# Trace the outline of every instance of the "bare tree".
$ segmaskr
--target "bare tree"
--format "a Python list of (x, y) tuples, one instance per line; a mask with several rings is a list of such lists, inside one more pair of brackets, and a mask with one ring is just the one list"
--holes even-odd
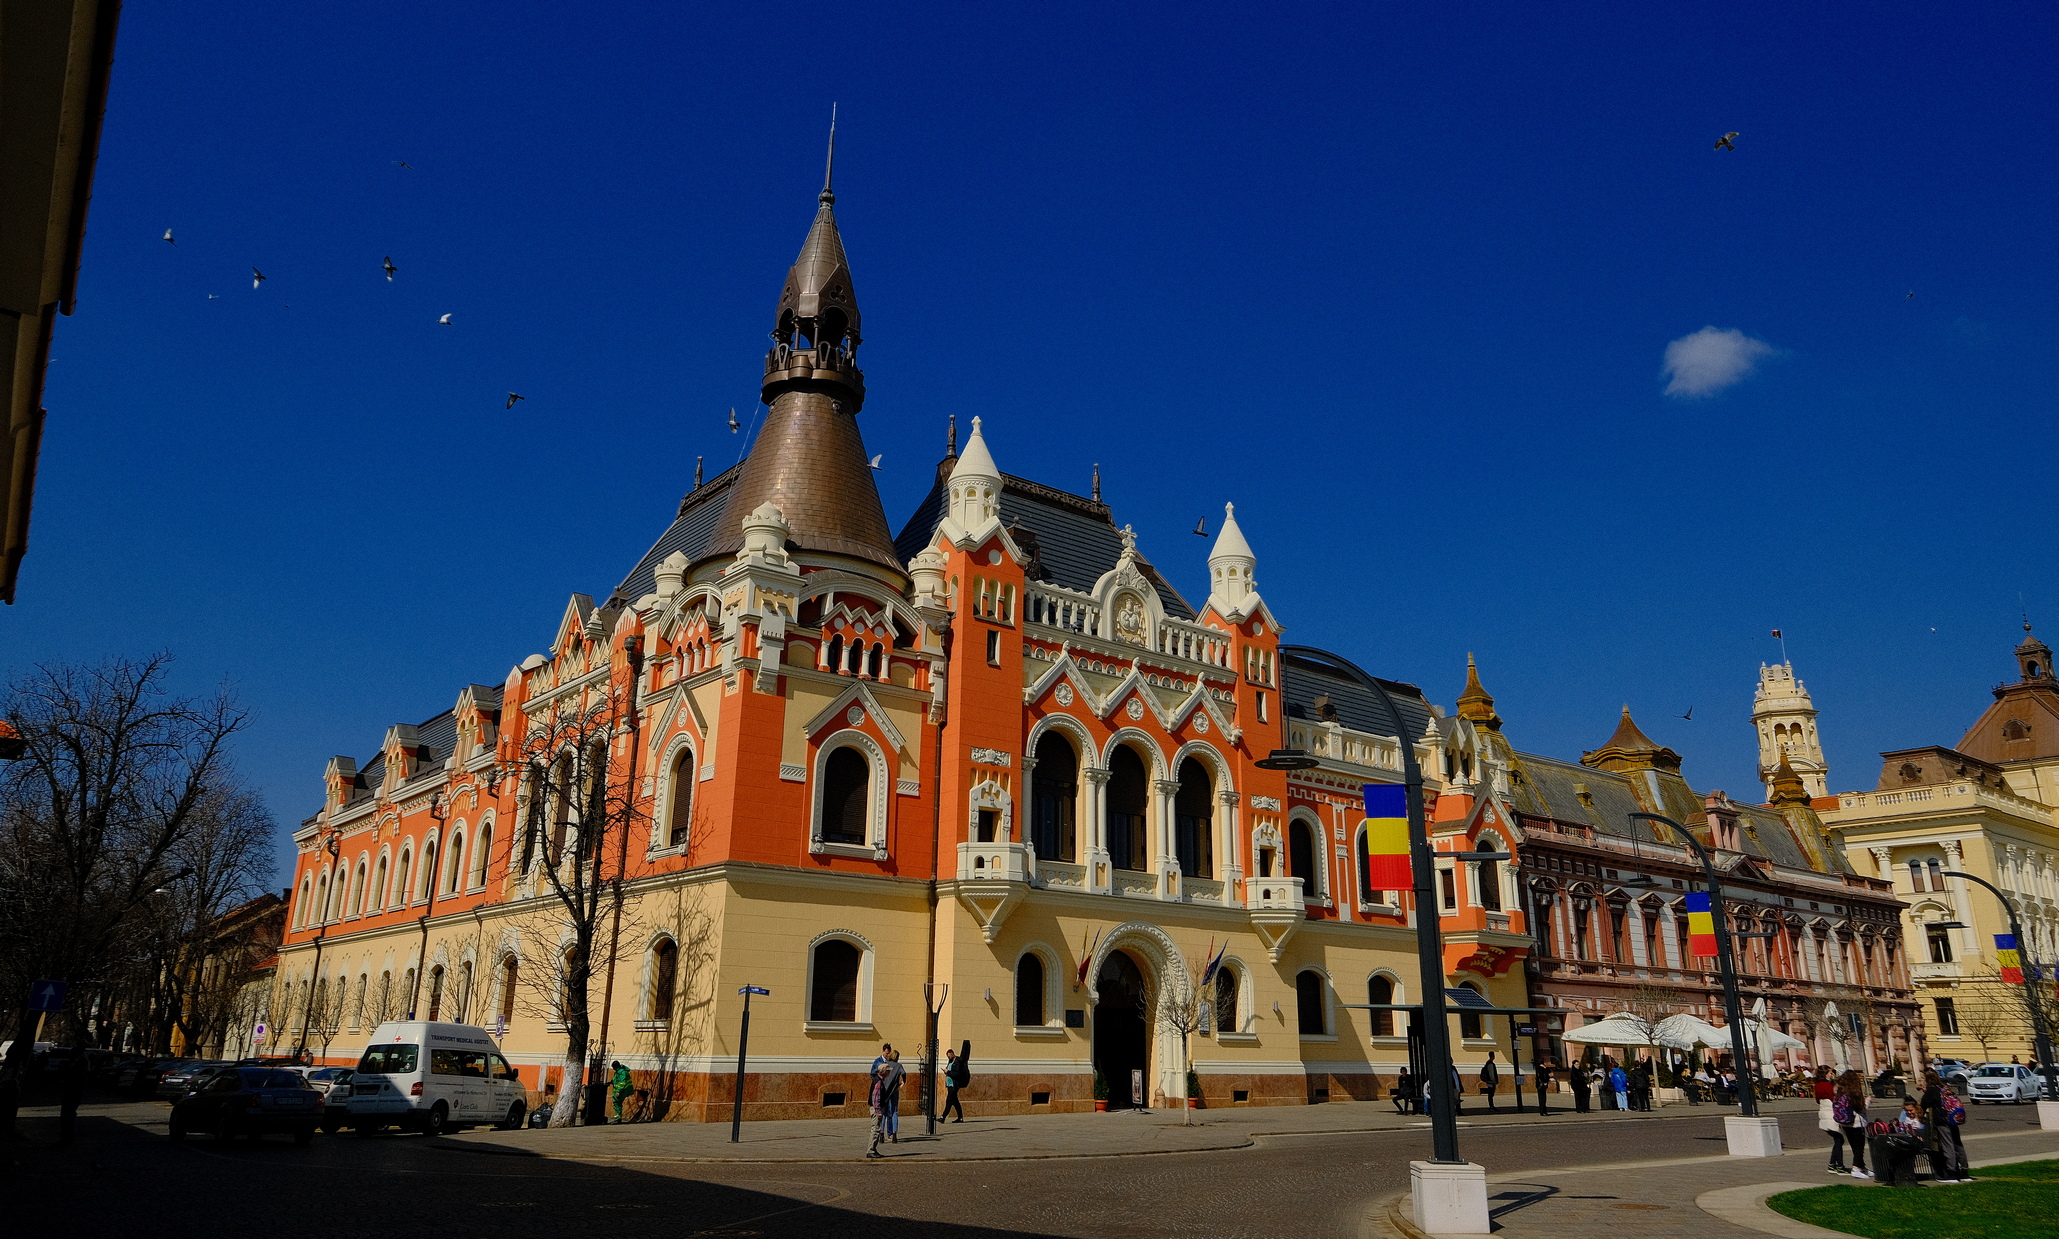
[[(592, 1001), (617, 962), (623, 884), (645, 851), (629, 847), (630, 838), (647, 827), (648, 816), (634, 794), (635, 685), (637, 663), (633, 651), (627, 685), (600, 680), (581, 695), (566, 694), (520, 720), (521, 730), (500, 769), (501, 778), (519, 779), (521, 826), (511, 864), (536, 901), (536, 911), (521, 920), (523, 940), (546, 944), (543, 950), (528, 952), (522, 974), (530, 1006), (564, 1029), (565, 1049), (559, 1099), (549, 1120), (554, 1128), (575, 1123), (596, 1029)], [(617, 738), (630, 740), (619, 763), (614, 756)]]
[[(21, 758), (0, 767), (0, 994), (25, 999), (31, 980), (47, 977), (71, 982), (66, 1013), (75, 1045), (95, 1041), (86, 1013), (108, 1013), (123, 990), (154, 987), (163, 922), (195, 923), (184, 909), (223, 909), (262, 863), (250, 855), (224, 859), (212, 850), (242, 835), (270, 833), (262, 808), (237, 784), (227, 748), (248, 718), (226, 690), (201, 698), (174, 698), (167, 688), (168, 654), (138, 660), (114, 659), (93, 667), (44, 664), (11, 685), (0, 710), (25, 742)], [(25, 1068), (32, 1038), (14, 1036), (15, 1067)], [(36, 1021), (25, 1006), (9, 1012), (15, 1033)]]
[[(1184, 1126), (1192, 1123), (1192, 1106), (1186, 1082), (1186, 1074), (1192, 1070), (1190, 1039), (1194, 1033), (1206, 1027), (1209, 1008), (1196, 987), (1188, 986), (1175, 990), (1170, 983), (1160, 984), (1156, 998), (1155, 1022), (1178, 1036), (1181, 1053), (1179, 1089)], [(1152, 1012), (1143, 1009), (1151, 998), (1140, 995), (1138, 1002), (1148, 1026), (1152, 1021)]]

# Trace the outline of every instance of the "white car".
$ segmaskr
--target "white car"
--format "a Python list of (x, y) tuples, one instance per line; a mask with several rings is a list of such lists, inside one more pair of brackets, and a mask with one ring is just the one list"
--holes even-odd
[(397, 1022), (379, 1025), (369, 1041), (351, 1079), (346, 1121), (363, 1135), (391, 1125), (436, 1135), (474, 1125), (492, 1124), (509, 1129), (521, 1128), (527, 1107), (525, 1087), (484, 1028), (447, 1023)]
[(2007, 1102), (2014, 1104), (2039, 1098), (2040, 1082), (2027, 1065), (1990, 1062), (1973, 1069), (1968, 1080), (1969, 1102)]

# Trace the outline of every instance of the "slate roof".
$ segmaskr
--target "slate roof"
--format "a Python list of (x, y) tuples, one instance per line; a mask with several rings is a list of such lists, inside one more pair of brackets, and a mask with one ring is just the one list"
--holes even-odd
[[(1080, 592), (1092, 591), (1099, 578), (1114, 567), (1122, 554), (1122, 538), (1108, 505), (1004, 473), (999, 515), (1005, 525), (1030, 531), (1035, 545), (1034, 578)], [(947, 456), (939, 465), (935, 484), (910, 516), (894, 543), (903, 563), (926, 549), (943, 514), (949, 473), (957, 458)], [(1136, 563), (1154, 588), (1168, 616), (1191, 621), (1198, 612), (1140, 553)]]
[(613, 592), (613, 598), (632, 603), (655, 590), (655, 567), (675, 552), (683, 553), (689, 561), (698, 558), (710, 539), (723, 510), (730, 490), (741, 473), (742, 462), (709, 480), (683, 498), (674, 521), (643, 556)]
[(1400, 727), (1381, 699), (1352, 676), (1351, 670), (1366, 674), (1341, 656), (1309, 646), (1287, 645), (1281, 647), (1281, 692), (1288, 717), (1315, 720), (1320, 716), (1314, 698), (1325, 695), (1336, 709), (1339, 722), (1352, 729), (1376, 735), (1406, 735), (1412, 739), (1423, 735), (1433, 714), (1421, 690), (1414, 685), (1371, 676), (1394, 697), (1401, 714)]

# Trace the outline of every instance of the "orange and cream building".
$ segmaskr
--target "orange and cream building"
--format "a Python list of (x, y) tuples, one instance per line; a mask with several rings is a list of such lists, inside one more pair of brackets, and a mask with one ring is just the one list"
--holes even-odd
[[(971, 1044), (973, 1113), (1089, 1110), (1100, 1077), (1113, 1107), (1181, 1094), (1191, 1068), (1208, 1106), (1384, 1099), (1409, 1057), (1408, 1019), (1365, 1006), (1418, 1001), (1413, 918), (1436, 914), (1445, 931), (1445, 984), (1523, 1007), (1527, 947), (1502, 755), (1409, 684), (1389, 683), (1397, 716), (1339, 656), (1285, 643), (1287, 623), (1259, 591), (1256, 556), (1227, 506), (1198, 606), (1172, 584), (1095, 492), (1084, 497), (1002, 472), (1012, 428), (975, 418), (896, 537), (883, 510), (860, 433), (862, 319), (828, 188), (780, 295), (762, 379), (766, 424), (741, 465), (694, 487), (651, 549), (604, 600), (574, 593), (542, 652), (423, 723), (393, 726), (370, 760), (331, 759), (323, 808), (303, 825), (274, 1022), (277, 1041), (349, 1060), (382, 1016), (505, 1024), (501, 1048), (534, 1090), (548, 1087), (565, 1056), (564, 1014), (551, 999), (568, 929), (549, 888), (539, 835), (578, 831), (578, 805), (545, 804), (523, 762), (554, 712), (612, 702), (605, 770), (635, 831), (599, 861), (625, 888), (613, 967), (594, 981), (588, 1007), (600, 1053), (628, 1064), (672, 1119), (728, 1117), (744, 985), (770, 991), (753, 1001), (746, 1118), (863, 1114), (863, 1075), (884, 1040), (917, 1060), (933, 994), (941, 1045)], [(1361, 785), (1400, 779), (1399, 743), (1413, 744), (1425, 772), (1439, 850), (1513, 850), (1516, 866), (1446, 865), (1434, 909), (1364, 885)], [(1454, 1018), (1459, 1066), (1468, 1080), (1490, 1049), (1508, 1063), (1507, 1021)], [(1156, 1015), (1165, 997), (1198, 999), (1199, 1027), (1185, 1036)], [(1290, 774), (1255, 764), (1283, 746), (1306, 748), (1319, 764)]]

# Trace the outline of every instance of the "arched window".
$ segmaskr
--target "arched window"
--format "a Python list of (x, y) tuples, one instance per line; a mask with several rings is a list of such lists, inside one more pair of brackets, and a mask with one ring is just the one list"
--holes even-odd
[(831, 638), (824, 664), (826, 668), (835, 673), (841, 673), (843, 669), (844, 647), (843, 637), (839, 634)]
[[(406, 994), (408, 1002), (413, 1003), (417, 997), (416, 990), (416, 970), (411, 968), (406, 970), (403, 977), (402, 992)], [(416, 1019), (416, 1012), (411, 1006), (405, 1013), (404, 1017), (409, 1020)]]
[(456, 990), (452, 1016), (454, 1022), (465, 1023), (469, 1018), (469, 1002), (472, 995), (473, 973), (473, 964), (469, 961), (462, 961), (458, 967)]
[[(1376, 974), (1368, 981), (1368, 1002), (1375, 1007), (1394, 1004), (1394, 985), (1392, 979)], [(1371, 1031), (1373, 1036), (1394, 1036), (1395, 1023), (1393, 1010), (1371, 1010)]]
[(870, 843), (868, 826), (872, 776), (871, 765), (863, 751), (851, 744), (832, 750), (824, 764), (824, 783), (821, 816), (821, 837), (825, 842), (855, 845)]
[[(1460, 1034), (1462, 1039), (1479, 1039), (1483, 1037), (1482, 1017), (1478, 1012), (1465, 1008), (1460, 1008), (1459, 1017)], [(1463, 982), (1461, 987), (1476, 994), (1480, 992), (1478, 987), (1469, 982)]]
[(1148, 867), (1148, 834), (1145, 817), (1148, 807), (1148, 781), (1143, 761), (1129, 745), (1118, 745), (1110, 756), (1110, 777), (1106, 792), (1106, 837), (1112, 865), (1117, 869), (1142, 870)]
[(409, 882), (412, 858), (412, 848), (404, 846), (395, 870), (395, 876), (389, 901), (393, 906), (403, 907), (408, 903), (410, 896)]
[(438, 840), (432, 839), (425, 844), (421, 869), (421, 881), (418, 899), (427, 899), (433, 895), (437, 874)]
[(1289, 822), (1288, 861), (1288, 876), (1303, 878), (1303, 894), (1306, 899), (1313, 900), (1319, 897), (1318, 860), (1320, 853), (1317, 846), (1315, 829), (1304, 819), (1294, 819)]
[(566, 751), (552, 764), (549, 780), (549, 847), (546, 854), (546, 862), (554, 866), (561, 862), (572, 807), (573, 755)]
[(462, 831), (456, 831), (451, 837), (448, 849), (448, 860), (444, 870), (443, 893), (447, 895), (457, 892), (462, 871), (464, 854), (464, 835)]
[(1224, 964), (1219, 968), (1213, 981), (1214, 1025), (1216, 1033), (1234, 1033), (1240, 1031), (1238, 1003), (1239, 979), (1230, 965)]
[(519, 967), (518, 960), (512, 953), (502, 959), (501, 975), (500, 1017), (511, 1023), (514, 1017), (519, 976)]
[(387, 881), (388, 877), (388, 855), (382, 851), (377, 864), (375, 875), (369, 890), (369, 900), (373, 909), (381, 909), (386, 906), (388, 899)]
[(439, 965), (432, 967), (428, 975), (428, 1002), (426, 1020), (436, 1022), (440, 1017), (443, 996), (444, 968)]
[(1017, 961), (1015, 975), (1015, 1025), (1024, 1027), (1045, 1025), (1045, 970), (1042, 958), (1033, 952), (1025, 952)]
[(1316, 1036), (1328, 1034), (1327, 1013), (1324, 990), (1324, 977), (1311, 968), (1296, 975), (1296, 1002), (1298, 1031), (1301, 1036)]
[(311, 875), (303, 879), (299, 904), (295, 921), (298, 927), (305, 927), (314, 914), (314, 881)]
[(674, 1002), (674, 992), (677, 986), (678, 946), (673, 938), (667, 937), (660, 940), (653, 949), (651, 964), (651, 988), (649, 1006), (649, 1019), (668, 1022), (672, 1017)]
[(370, 1018), (375, 1025), (391, 1018), (395, 1013), (393, 1009), (394, 1000), (392, 975), (389, 971), (382, 971), (380, 988), (371, 1002)]
[(1070, 863), (1078, 860), (1075, 818), (1078, 790), (1078, 758), (1072, 744), (1055, 729), (1041, 736), (1035, 749), (1036, 764), (1033, 771), (1031, 841), (1037, 857)]
[(1372, 888), (1369, 844), (1367, 832), (1362, 826), (1355, 835), (1355, 857), (1358, 877), (1359, 895), (1361, 902), (1369, 904), (1382, 904), (1386, 902), (1386, 891)]
[(365, 862), (361, 860), (353, 874), (347, 907), (348, 914), (354, 917), (360, 915), (363, 911), (367, 870)]
[(316, 883), (315, 916), (317, 925), (329, 921), (328, 899), (329, 878), (325, 873)]
[(1183, 873), (1202, 878), (1211, 878), (1213, 871), (1213, 815), (1214, 789), (1206, 767), (1197, 759), (1190, 757), (1181, 763), (1178, 774), (1179, 787), (1175, 797), (1175, 826), (1174, 835), (1176, 854)]
[(663, 846), (674, 847), (684, 844), (688, 837), (691, 818), (692, 801), (697, 769), (695, 752), (690, 748), (682, 748), (673, 762), (670, 775), (670, 802), (663, 839)]
[(470, 887), (483, 887), (487, 881), (494, 831), (490, 822), (481, 825), (473, 843), (473, 853), (469, 883)]
[(862, 952), (854, 943), (841, 939), (828, 939), (817, 945), (813, 953), (809, 1019), (814, 1022), (833, 1023), (849, 1023), (858, 1021), (859, 986)]
[[(1481, 907), (1490, 911), (1499, 911), (1503, 908), (1501, 872), (1499, 863), (1494, 861), (1480, 861), (1475, 864), (1474, 879), (1476, 894)], [(1506, 847), (1499, 838), (1489, 834), (1484, 834), (1476, 840), (1476, 850), (1497, 853), (1506, 851)]]

